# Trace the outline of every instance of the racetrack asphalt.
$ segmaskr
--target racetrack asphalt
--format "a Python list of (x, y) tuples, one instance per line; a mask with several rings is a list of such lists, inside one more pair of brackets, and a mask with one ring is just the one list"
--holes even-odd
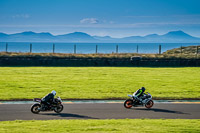
[(64, 110), (59, 114), (56, 113), (52, 111), (46, 112), (40, 112), (39, 114), (35, 114), (31, 113), (30, 108), (31, 108), (31, 104), (0, 104), (0, 121), (15, 120), (39, 120), (62, 119), (126, 119), (124, 118), (134, 119), (139, 118), (139, 119), (143, 118), (158, 119), (162, 118), (165, 119), (200, 119), (200, 103), (155, 103), (153, 107), (151, 109), (147, 109), (144, 107), (139, 107), (128, 109), (124, 108), (123, 103), (76, 103), (72, 104), (68, 103), (64, 105)]

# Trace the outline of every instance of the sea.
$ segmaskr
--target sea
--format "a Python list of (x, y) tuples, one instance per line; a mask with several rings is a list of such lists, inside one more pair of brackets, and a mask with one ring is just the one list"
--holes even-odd
[(200, 43), (52, 43), (36, 42), (30, 43), (32, 42), (0, 42), (0, 52), (6, 51), (9, 52), (24, 52), (41, 53), (72, 53), (83, 54), (102, 53), (147, 53), (151, 54), (152, 53), (154, 54), (159, 53), (159, 46), (161, 49), (161, 53), (162, 53), (168, 50), (176, 48), (180, 48), (182, 46), (189, 46), (200, 45)]

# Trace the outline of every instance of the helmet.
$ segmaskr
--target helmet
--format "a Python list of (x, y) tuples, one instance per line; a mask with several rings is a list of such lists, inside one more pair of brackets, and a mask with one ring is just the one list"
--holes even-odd
[(56, 95), (56, 91), (54, 89), (51, 93), (55, 96)]
[(141, 88), (144, 93), (145, 89), (145, 88), (143, 87)]

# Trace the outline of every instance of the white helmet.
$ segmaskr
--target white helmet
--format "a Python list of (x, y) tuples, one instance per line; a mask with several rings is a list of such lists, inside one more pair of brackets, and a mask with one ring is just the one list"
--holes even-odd
[(56, 95), (56, 91), (54, 89), (51, 93), (55, 96)]

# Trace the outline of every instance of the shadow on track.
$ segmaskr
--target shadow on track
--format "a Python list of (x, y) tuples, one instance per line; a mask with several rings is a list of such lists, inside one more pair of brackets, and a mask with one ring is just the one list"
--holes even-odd
[(53, 116), (64, 117), (68, 117), (79, 118), (82, 119), (80, 118), (87, 119), (97, 119), (99, 118), (95, 118), (87, 116), (75, 114), (65, 113), (58, 113), (60, 114), (52, 113), (47, 113), (43, 114), (39, 114), (42, 115), (46, 115)]
[(134, 108), (134, 110), (138, 110), (149, 111), (160, 112), (165, 113), (169, 113), (182, 114), (186, 114), (190, 115), (191, 114), (180, 112), (182, 111), (176, 111), (164, 109), (153, 108), (149, 109), (141, 108)]

